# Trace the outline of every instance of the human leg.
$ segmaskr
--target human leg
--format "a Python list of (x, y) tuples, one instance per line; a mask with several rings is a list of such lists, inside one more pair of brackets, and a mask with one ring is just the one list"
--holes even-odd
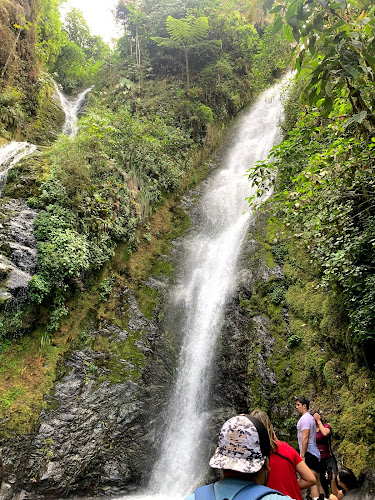
[(312, 486), (310, 489), (311, 496), (314, 498), (318, 497), (320, 493), (324, 493), (324, 491), (321, 485), (320, 480), (320, 475), (321, 465), (319, 459), (311, 453), (307, 452), (305, 456), (305, 462), (308, 467), (312, 470), (316, 478), (316, 485)]

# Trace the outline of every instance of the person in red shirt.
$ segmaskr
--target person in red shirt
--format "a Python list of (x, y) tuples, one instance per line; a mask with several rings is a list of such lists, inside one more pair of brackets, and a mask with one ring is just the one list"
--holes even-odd
[(321, 417), (318, 413), (314, 413), (313, 417), (316, 423), (316, 441), (321, 457), (321, 462), (322, 466), (320, 475), (321, 483), (327, 498), (329, 494), (328, 483), (326, 477), (326, 473), (329, 467), (332, 469), (335, 477), (336, 477), (338, 472), (336, 459), (332, 451), (331, 447), (331, 443), (332, 431), (331, 426), (327, 423), (323, 423)]
[[(316, 479), (314, 474), (301, 458), (297, 451), (288, 444), (277, 439), (275, 432), (269, 418), (262, 410), (256, 409), (250, 414), (262, 422), (268, 432), (271, 444), (270, 469), (267, 486), (287, 495), (296, 500), (302, 500), (301, 490), (307, 489), (316, 484)], [(296, 472), (301, 476), (297, 479)]]

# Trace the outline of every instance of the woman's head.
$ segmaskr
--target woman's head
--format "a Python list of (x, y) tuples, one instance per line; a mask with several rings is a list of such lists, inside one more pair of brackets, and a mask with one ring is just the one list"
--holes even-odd
[(358, 481), (355, 475), (351, 469), (344, 467), (343, 468), (339, 470), (337, 480), (338, 478), (338, 483), (344, 487), (348, 491), (349, 491), (358, 487)]
[(272, 424), (269, 418), (266, 413), (259, 409), (256, 409), (251, 412), (251, 416), (252, 416), (256, 418), (263, 424), (266, 429), (268, 433), (269, 438), (271, 447), (271, 452), (274, 452), (277, 448), (277, 440), (275, 432)]

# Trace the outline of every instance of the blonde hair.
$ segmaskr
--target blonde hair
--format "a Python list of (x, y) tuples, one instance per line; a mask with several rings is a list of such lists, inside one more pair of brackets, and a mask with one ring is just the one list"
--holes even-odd
[(251, 416), (252, 416), (258, 419), (265, 427), (268, 433), (271, 447), (271, 452), (275, 452), (278, 446), (277, 439), (273, 426), (269, 418), (266, 413), (259, 409), (255, 409), (251, 412)]

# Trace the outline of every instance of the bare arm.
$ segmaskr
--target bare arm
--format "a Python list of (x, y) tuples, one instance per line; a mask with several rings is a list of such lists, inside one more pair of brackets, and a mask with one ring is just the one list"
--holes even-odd
[(325, 437), (329, 436), (331, 432), (329, 428), (324, 427), (324, 426), (321, 421), (317, 423), (317, 426), (322, 435)]
[(306, 429), (302, 430), (302, 447), (300, 455), (301, 455), (301, 458), (305, 459), (305, 455), (308, 447), (309, 435), (310, 431), (309, 429)]
[(331, 433), (330, 429), (325, 427), (324, 426), (318, 413), (314, 413), (313, 417), (316, 422), (317, 427), (323, 436), (326, 437)]
[(332, 473), (332, 477), (331, 486), (332, 495), (330, 496), (334, 496), (337, 497), (338, 500), (342, 500), (342, 499), (344, 496), (343, 492), (340, 490), (338, 490), (336, 482), (336, 477), (334, 473)]
[(332, 493), (329, 497), (329, 500), (342, 500), (344, 497), (343, 493), (340, 490), (337, 497), (333, 494)]
[(306, 462), (300, 461), (296, 466), (296, 470), (301, 477), (298, 479), (298, 483), (301, 490), (307, 489), (316, 484), (316, 478), (314, 474), (311, 470), (305, 463)]

